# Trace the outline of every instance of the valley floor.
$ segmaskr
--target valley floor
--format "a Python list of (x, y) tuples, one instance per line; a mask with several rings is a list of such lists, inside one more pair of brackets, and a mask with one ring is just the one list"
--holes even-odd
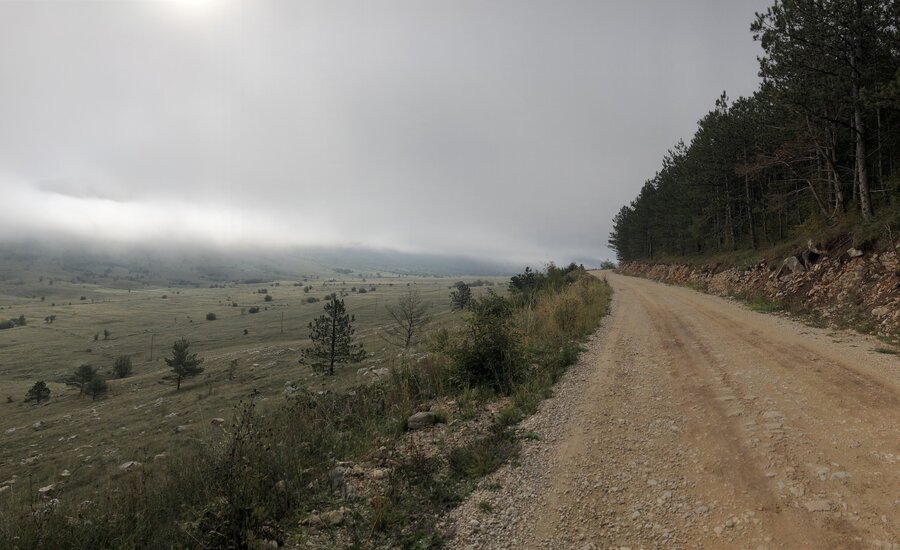
[(520, 460), (488, 477), (455, 513), (456, 534), (452, 548), (900, 548), (900, 360), (896, 354), (876, 352), (884, 346), (872, 337), (807, 327), (783, 317), (752, 312), (735, 302), (641, 279), (608, 274), (615, 293), (611, 313), (577, 365), (573, 366), (537, 414), (520, 424), (537, 435), (524, 448)]

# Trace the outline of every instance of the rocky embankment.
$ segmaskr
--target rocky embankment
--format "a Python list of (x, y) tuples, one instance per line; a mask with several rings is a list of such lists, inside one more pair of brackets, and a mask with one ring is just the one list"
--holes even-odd
[(808, 315), (829, 323), (863, 329), (885, 335), (900, 335), (900, 256), (896, 250), (883, 252), (865, 251), (850, 247), (823, 249), (810, 244), (806, 250), (795, 256), (788, 256), (778, 266), (762, 261), (748, 268), (724, 267), (717, 264), (708, 264), (701, 267), (679, 264), (654, 264), (639, 262), (622, 263), (618, 271), (624, 274), (642, 277), (667, 283), (693, 287), (716, 295), (776, 303), (788, 311)]

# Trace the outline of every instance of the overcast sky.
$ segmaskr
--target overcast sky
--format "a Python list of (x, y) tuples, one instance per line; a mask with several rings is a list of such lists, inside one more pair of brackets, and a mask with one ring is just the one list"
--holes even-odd
[(351, 244), (519, 260), (604, 258), (611, 218), (659, 168), (662, 155), (679, 139), (690, 140), (695, 124), (724, 89), (734, 98), (756, 89), (758, 48), (748, 29), (754, 14), (769, 3), (763, 0), (607, 1), (448, 0), (368, 1), (160, 0), (3, 0), (0, 11), (0, 236), (63, 234), (128, 242), (150, 240), (227, 244)]

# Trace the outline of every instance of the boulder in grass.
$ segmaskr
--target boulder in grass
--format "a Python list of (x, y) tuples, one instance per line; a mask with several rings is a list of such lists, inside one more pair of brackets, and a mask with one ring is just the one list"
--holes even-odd
[(431, 426), (437, 423), (437, 416), (432, 411), (424, 411), (422, 412), (418, 412), (409, 417), (406, 422), (408, 430), (416, 430)]

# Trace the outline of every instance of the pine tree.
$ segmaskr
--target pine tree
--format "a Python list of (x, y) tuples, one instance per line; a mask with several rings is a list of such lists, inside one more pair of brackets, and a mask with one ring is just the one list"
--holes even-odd
[(83, 394), (86, 389), (88, 389), (88, 385), (95, 375), (97, 370), (96, 368), (89, 364), (82, 364), (74, 371), (73, 378), (74, 382), (80, 389), (79, 393)]
[(93, 401), (99, 396), (105, 394), (108, 390), (108, 386), (106, 380), (102, 377), (96, 374), (89, 382), (87, 385), (87, 389), (91, 396)]
[(49, 399), (51, 392), (44, 381), (38, 381), (28, 391), (26, 395), (25, 402), (35, 401), (39, 404), (43, 400)]
[(333, 376), (335, 364), (353, 363), (362, 360), (365, 356), (363, 346), (354, 342), (355, 329), (351, 326), (356, 318), (346, 313), (343, 299), (333, 297), (324, 307), (325, 313), (309, 324), (309, 337), (312, 342), (312, 346), (302, 351), (301, 364), (309, 364), (315, 372), (324, 371)]
[(469, 285), (462, 281), (458, 281), (454, 286), (454, 290), (451, 292), (450, 297), (451, 305), (453, 310), (463, 310), (467, 308), (472, 301), (472, 293)]
[(183, 338), (173, 343), (173, 357), (165, 359), (166, 364), (171, 367), (176, 376), (177, 384), (176, 389), (180, 391), (180, 385), (183, 379), (195, 376), (203, 372), (204, 369), (200, 366), (203, 362), (203, 358), (198, 358), (196, 353), (189, 353), (190, 342), (187, 339)]

